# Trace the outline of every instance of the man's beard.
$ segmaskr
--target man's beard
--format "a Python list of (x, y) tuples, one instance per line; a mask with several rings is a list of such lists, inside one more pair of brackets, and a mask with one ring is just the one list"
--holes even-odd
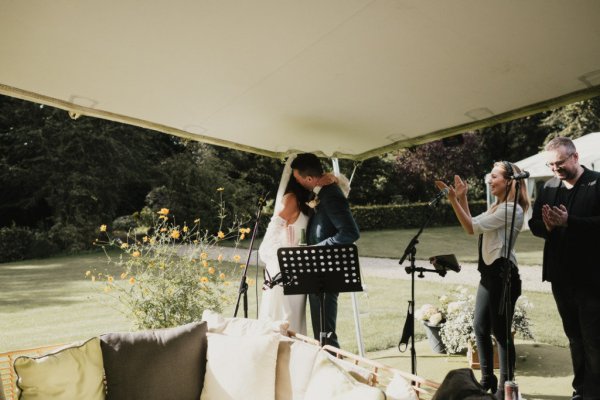
[(561, 180), (566, 181), (570, 180), (576, 177), (577, 173), (577, 169), (572, 170), (568, 170), (566, 169), (562, 171), (562, 173), (564, 176), (560, 178)]

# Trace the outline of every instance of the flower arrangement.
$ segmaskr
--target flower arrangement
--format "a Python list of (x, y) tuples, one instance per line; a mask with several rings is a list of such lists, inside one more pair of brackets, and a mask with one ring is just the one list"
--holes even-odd
[(415, 318), (422, 321), (422, 322), (431, 326), (439, 326), (445, 322), (445, 310), (441, 309), (430, 304), (423, 304), (419, 309), (415, 311)]
[[(221, 313), (224, 306), (231, 303), (234, 298), (234, 291), (230, 279), (241, 259), (240, 255), (234, 255), (228, 263), (219, 248), (220, 241), (234, 240), (236, 250), (239, 243), (251, 230), (234, 221), (229, 228), (223, 228), (224, 220), (226, 216), (221, 196), (219, 216), (221, 223), (218, 232), (210, 233), (201, 229), (200, 219), (196, 219), (193, 224), (178, 225), (167, 209), (163, 208), (156, 213), (153, 225), (147, 234), (139, 239), (130, 233), (125, 240), (111, 237), (107, 225), (100, 225), (100, 238), (94, 242), (103, 249), (109, 262), (118, 267), (121, 272), (118, 276), (90, 270), (86, 272), (86, 276), (96, 283), (100, 283), (104, 292), (117, 298), (123, 307), (122, 311), (131, 318), (139, 329), (152, 329), (176, 326), (200, 319), (205, 308)], [(118, 249), (119, 253), (117, 257), (108, 249)]]
[[(473, 326), (475, 303), (475, 296), (463, 287), (459, 287), (452, 290), (448, 296), (443, 296), (439, 299), (445, 312), (445, 321), (440, 330), (440, 336), (449, 354), (461, 352), (469, 345), (476, 347), (475, 342), (475, 335)], [(531, 329), (531, 324), (526, 312), (533, 307), (526, 296), (521, 296), (516, 303), (513, 319), (512, 330), (517, 335), (525, 339), (534, 339)]]

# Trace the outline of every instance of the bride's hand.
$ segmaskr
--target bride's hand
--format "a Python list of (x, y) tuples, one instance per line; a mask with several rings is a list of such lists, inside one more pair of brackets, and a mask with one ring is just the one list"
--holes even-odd
[(467, 183), (462, 180), (459, 175), (455, 175), (454, 178), (454, 185), (456, 196), (460, 199), (466, 199), (466, 196), (468, 191), (468, 187)]

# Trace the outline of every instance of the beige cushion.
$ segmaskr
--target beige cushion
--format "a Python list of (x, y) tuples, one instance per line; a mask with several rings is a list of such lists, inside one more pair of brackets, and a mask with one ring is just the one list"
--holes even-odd
[(14, 363), (14, 368), (18, 376), (17, 385), (21, 392), (19, 399), (26, 400), (41, 400), (45, 399), (62, 400), (84, 399), (89, 400), (100, 400), (105, 399), (105, 394), (103, 380), (103, 361), (99, 338), (93, 338), (87, 341), (77, 343), (40, 357), (28, 357), (22, 356), (17, 358)]
[(275, 334), (242, 336), (231, 336), (212, 333), (208, 333), (208, 347), (206, 372), (203, 391), (202, 389), (201, 400), (275, 400), (275, 382), (277, 354), (279, 345), (279, 336)]
[(385, 400), (385, 395), (380, 389), (363, 384), (353, 379), (350, 375), (335, 364), (324, 351), (320, 351), (317, 358), (310, 381), (305, 394), (305, 399), (316, 400)]
[(310, 380), (317, 355), (321, 349), (318, 346), (305, 343), (298, 340), (287, 339), (282, 337), (278, 349), (276, 377), (276, 400), (300, 400), (304, 399), (306, 389)]
[(267, 321), (245, 318), (225, 318), (216, 312), (206, 309), (203, 313), (202, 320), (207, 322), (208, 326), (208, 332), (217, 333), (234, 336), (255, 335), (263, 335), (275, 332), (286, 335), (289, 324), (287, 321)]
[(408, 380), (398, 374), (394, 374), (393, 378), (387, 386), (385, 392), (388, 400), (418, 400), (418, 396)]

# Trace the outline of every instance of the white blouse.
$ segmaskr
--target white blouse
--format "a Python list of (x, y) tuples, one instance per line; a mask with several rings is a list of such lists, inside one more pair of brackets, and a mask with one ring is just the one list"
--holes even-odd
[[(510, 225), (512, 218), (514, 203), (500, 203), (493, 212), (489, 210), (473, 218), (472, 221), (473, 230), (475, 234), (483, 234), (482, 251), (482, 256), (483, 260), (487, 265), (491, 265), (495, 260), (506, 255), (506, 250), (507, 242), (510, 238), (510, 230), (507, 230), (505, 235), (505, 220)], [(524, 223), (524, 213), (522, 207), (517, 204), (513, 234), (513, 248), (510, 253), (510, 260), (517, 266), (516, 255), (514, 249), (514, 243), (516, 243), (517, 237)]]

